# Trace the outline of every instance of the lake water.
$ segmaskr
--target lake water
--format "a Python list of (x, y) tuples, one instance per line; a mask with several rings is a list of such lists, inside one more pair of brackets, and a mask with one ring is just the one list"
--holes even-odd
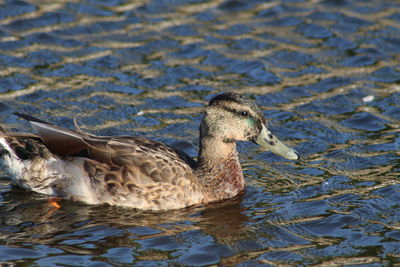
[(393, 266), (400, 262), (400, 1), (364, 0), (285, 0), (279, 1), (217, 0), (63, 1), (23, 1), (3, 0), (0, 5), (0, 121), (22, 131), (32, 130), (28, 124), (10, 114), (15, 111), (25, 112), (65, 127), (74, 127), (72, 118), (77, 117), (87, 131), (104, 135), (141, 135), (168, 143), (184, 140), (188, 154), (196, 156), (202, 107), (219, 92), (233, 91), (254, 97), (263, 110), (272, 130), (302, 155), (301, 161), (288, 161), (249, 143), (239, 143), (239, 150), (247, 185), (245, 192), (234, 199), (220, 203), (167, 212), (153, 213), (107, 206), (91, 206), (69, 201), (61, 201), (62, 208), (50, 214), (46, 197), (17, 188), (10, 183), (4, 168), (0, 169), (0, 262), (8, 266), (206, 266)]

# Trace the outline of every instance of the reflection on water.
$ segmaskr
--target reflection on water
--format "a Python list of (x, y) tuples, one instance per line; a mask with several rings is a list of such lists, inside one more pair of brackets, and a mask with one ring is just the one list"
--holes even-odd
[(146, 266), (240, 265), (244, 266), (273, 265), (353, 265), (388, 266), (400, 262), (400, 189), (399, 182), (400, 116), (400, 52), (400, 4), (394, 1), (282, 1), (182, 0), (144, 1), (83, 1), (78, 2), (6, 1), (0, 3), (0, 120), (20, 130), (27, 130), (29, 126), (10, 114), (14, 111), (25, 112), (66, 127), (73, 127), (72, 117), (76, 116), (90, 132), (107, 135), (138, 134), (169, 143), (180, 141), (190, 155), (197, 156), (198, 130), (203, 105), (216, 94), (223, 91), (234, 91), (253, 96), (262, 107), (273, 131), (302, 154), (302, 159), (296, 162), (288, 161), (261, 150), (253, 144), (239, 144), (244, 172), (248, 186), (243, 194), (232, 200), (201, 207), (158, 213), (152, 213), (106, 206), (90, 206), (63, 200), (61, 209), (50, 213), (47, 198), (13, 187), (1, 168), (0, 192), (0, 263), (51, 266), (125, 265)]

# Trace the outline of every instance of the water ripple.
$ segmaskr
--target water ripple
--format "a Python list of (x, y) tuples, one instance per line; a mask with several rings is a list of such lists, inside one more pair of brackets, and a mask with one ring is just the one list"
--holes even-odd
[(0, 169), (0, 262), (11, 265), (72, 266), (190, 266), (220, 265), (225, 266), (292, 265), (343, 266), (392, 266), (400, 261), (400, 218), (399, 154), (400, 142), (400, 67), (400, 21), (399, 4), (395, 1), (310, 1), (249, 1), (221, 0), (115, 1), (70, 2), (6, 1), (0, 5), (0, 120), (19, 131), (30, 127), (9, 113), (15, 111), (24, 112), (72, 129), (74, 116), (86, 131), (101, 134), (135, 134), (182, 146), (191, 156), (196, 156), (202, 108), (213, 96), (223, 91), (233, 91), (253, 96), (262, 108), (271, 129), (300, 152), (302, 157), (299, 162), (285, 160), (252, 144), (238, 144), (242, 164), (248, 186), (243, 194), (229, 201), (169, 212), (152, 213), (106, 206), (90, 206), (62, 200), (62, 208), (49, 215), (46, 197), (28, 192), (11, 185), (4, 169)]

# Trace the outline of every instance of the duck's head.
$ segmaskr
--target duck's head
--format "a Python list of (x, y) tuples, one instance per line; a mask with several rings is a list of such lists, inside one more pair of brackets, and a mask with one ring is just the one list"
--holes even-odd
[(225, 93), (217, 96), (210, 100), (209, 104), (205, 110), (205, 115), (200, 129), (202, 137), (210, 137), (219, 139), (225, 143), (233, 143), (237, 141), (250, 141), (255, 143), (276, 154), (285, 158), (295, 160), (299, 158), (297, 152), (283, 143), (267, 129), (266, 121), (260, 108), (256, 105), (254, 101), (236, 93)]

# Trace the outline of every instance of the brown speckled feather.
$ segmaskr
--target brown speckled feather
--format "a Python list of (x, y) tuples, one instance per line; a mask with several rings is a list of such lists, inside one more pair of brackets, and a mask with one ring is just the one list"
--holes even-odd
[(83, 138), (84, 142), (87, 146), (88, 153), (92, 159), (109, 165), (115, 168), (118, 167), (120, 172), (124, 172), (127, 182), (133, 182), (136, 184), (149, 184), (155, 182), (160, 182), (174, 184), (178, 173), (191, 179), (193, 175), (193, 171), (179, 156), (173, 149), (161, 143), (143, 138), (139, 137), (114, 137), (101, 139), (89, 138)]

